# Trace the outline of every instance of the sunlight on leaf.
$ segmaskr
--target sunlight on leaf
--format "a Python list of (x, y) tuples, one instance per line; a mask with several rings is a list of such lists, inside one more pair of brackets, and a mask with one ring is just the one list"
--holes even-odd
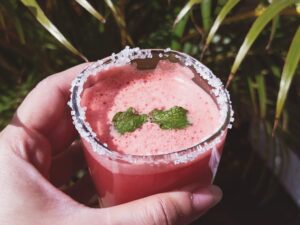
[(299, 26), (294, 36), (288, 52), (287, 55), (283, 69), (277, 100), (276, 107), (276, 111), (274, 125), (273, 134), (278, 124), (278, 121), (281, 115), (287, 96), (291, 83), (298, 65), (299, 65), (300, 55), (300, 26)]
[(88, 61), (87, 58), (76, 49), (63, 35), (51, 22), (46, 16), (36, 1), (37, 0), (21, 0), (21, 1), (31, 12), (42, 26), (48, 30), (52, 35), (70, 51), (74, 54), (80, 57), (85, 61)]
[[(244, 20), (254, 19), (257, 18), (262, 11), (258, 10), (254, 10), (252, 9), (247, 11), (239, 13), (236, 15), (231, 16), (233, 17), (229, 17), (225, 19), (224, 18), (223, 24), (229, 24), (242, 22)], [(280, 13), (280, 15), (287, 16), (298, 16), (300, 13), (298, 14), (296, 10), (293, 8), (289, 8), (282, 10)], [(262, 7), (265, 9), (265, 6)]]
[[(263, 11), (263, 9), (265, 9), (265, 6), (259, 5), (254, 9), (253, 9), (243, 12), (241, 12), (237, 14), (232, 16), (225, 19), (224, 18), (223, 24), (229, 24), (236, 23), (240, 22), (244, 20), (253, 19), (257, 18)], [(262, 6), (263, 8), (261, 8)]]
[(300, 13), (300, 3), (296, 3), (296, 10), (299, 15)]
[[(116, 14), (118, 14), (117, 10), (111, 0), (105, 0), (106, 3), (113, 13), (114, 14), (118, 15)], [(118, 18), (122, 21), (123, 21), (122, 18)]]
[(226, 4), (224, 5), (213, 24), (211, 28), (207, 38), (206, 41), (205, 45), (202, 51), (201, 60), (203, 57), (204, 53), (211, 41), (219, 27), (224, 19), (233, 8), (240, 0), (228, 0)]
[(232, 66), (231, 71), (227, 82), (226, 86), (227, 88), (234, 77), (236, 72), (246, 55), (252, 45), (258, 36), (267, 24), (269, 22), (285, 8), (293, 4), (297, 1), (300, 1), (298, 0), (280, 0), (278, 1), (273, 3), (264, 10), (262, 14), (255, 21), (248, 32), (245, 38), (243, 43), (240, 48), (238, 53)]
[(106, 22), (104, 17), (86, 0), (75, 0), (75, 1), (88, 11), (88, 12), (96, 18), (101, 22), (104, 23)]
[(254, 15), (258, 17), (263, 14), (263, 13), (266, 9), (266, 6), (264, 4), (260, 4), (255, 8), (254, 13)]
[(189, 0), (187, 4), (183, 7), (177, 16), (174, 22), (173, 26), (175, 26), (179, 21), (183, 19), (183, 18), (191, 9), (195, 4), (200, 4), (202, 0)]

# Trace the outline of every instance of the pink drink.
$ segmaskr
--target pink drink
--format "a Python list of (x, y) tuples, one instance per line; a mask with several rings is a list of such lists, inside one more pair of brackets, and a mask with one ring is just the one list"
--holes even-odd
[[(83, 85), (76, 100), (78, 105), (85, 109), (77, 111), (72, 102), (73, 114), (78, 119), (84, 118), (83, 123), (79, 127), (75, 117), (75, 124), (82, 137), (89, 168), (103, 206), (109, 206), (123, 203), (157, 193), (176, 189), (196, 183), (208, 186), (212, 181), (220, 159), (230, 117), (231, 108), (228, 103), (228, 97), (226, 92), (218, 79), (210, 76), (210, 71), (203, 67), (203, 73), (207, 73), (208, 78), (215, 79), (215, 87), (211, 87), (197, 73), (197, 68), (192, 68), (193, 59), (172, 51), (152, 51), (150, 56), (150, 51), (133, 59), (134, 55), (144, 51), (136, 49), (131, 50), (126, 49), (110, 61), (116, 65), (108, 66), (100, 61), (84, 71), (73, 85), (73, 99), (76, 87)], [(168, 109), (175, 106), (181, 106), (188, 110), (188, 119), (191, 124), (187, 128), (174, 130), (163, 130), (157, 124), (148, 122), (134, 132), (119, 134), (112, 124), (112, 118), (117, 112), (125, 111), (131, 106), (139, 113), (147, 114), (154, 109)], [(125, 57), (130, 58), (129, 63)], [(223, 94), (222, 99), (218, 98)]]

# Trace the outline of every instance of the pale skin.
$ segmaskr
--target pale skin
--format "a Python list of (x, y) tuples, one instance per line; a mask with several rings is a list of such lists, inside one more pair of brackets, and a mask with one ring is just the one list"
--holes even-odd
[(73, 141), (79, 136), (73, 126), (67, 102), (70, 95), (70, 83), (79, 72), (86, 68), (88, 64), (82, 64), (75, 67), (48, 77), (42, 81), (31, 91), (17, 110), (11, 122), (0, 134), (0, 224), (29, 225), (47, 224), (56, 225), (79, 225), (84, 224), (92, 225), (101, 224), (162, 225), (189, 224), (206, 212), (220, 201), (222, 194), (221, 190), (216, 186), (202, 187), (195, 185), (166, 193), (161, 193), (114, 207), (106, 208), (92, 208), (86, 205), (94, 193), (91, 182), (88, 175), (79, 180), (74, 186), (68, 189), (58, 188), (63, 185), (80, 169), (86, 167), (80, 146)]

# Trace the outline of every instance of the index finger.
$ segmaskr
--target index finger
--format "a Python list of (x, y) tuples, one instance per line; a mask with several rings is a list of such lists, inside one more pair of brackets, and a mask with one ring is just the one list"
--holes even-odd
[(70, 97), (70, 89), (72, 80), (91, 63), (84, 63), (48, 77), (40, 82), (26, 97), (18, 109), (12, 121), (13, 124), (17, 124), (21, 126), (26, 126), (27, 129), (35, 130), (47, 138), (55, 152), (58, 152), (69, 145), (76, 137), (77, 133), (72, 123), (72, 121), (69, 107), (66, 105)]

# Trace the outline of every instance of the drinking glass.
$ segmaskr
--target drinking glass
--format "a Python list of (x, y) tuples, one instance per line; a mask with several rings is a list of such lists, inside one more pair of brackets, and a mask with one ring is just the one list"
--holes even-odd
[[(230, 128), (233, 121), (233, 113), (228, 93), (220, 80), (205, 66), (197, 60), (186, 54), (168, 49), (141, 49), (137, 48), (129, 49), (128, 47), (119, 53), (98, 61), (89, 66), (76, 77), (72, 84), (70, 104), (73, 121), (76, 128), (80, 135), (89, 170), (98, 193), (100, 205), (106, 207), (120, 204), (154, 194), (168, 191), (178, 189), (184, 186), (195, 184), (206, 186), (212, 183), (217, 170), (228, 128)], [(182, 67), (186, 67), (193, 71), (194, 75), (193, 82), (207, 92), (217, 105), (220, 112), (220, 124), (216, 132), (212, 133), (207, 139), (200, 142), (192, 147), (165, 154), (153, 155), (134, 155), (122, 153), (109, 149), (106, 144), (101, 142), (87, 121), (85, 113), (86, 109), (81, 104), (81, 97), (84, 90), (96, 84), (96, 79), (89, 79), (98, 73), (113, 67), (131, 64), (135, 64), (138, 70), (149, 70), (154, 69), (160, 60), (167, 60), (173, 63), (179, 63)]]

